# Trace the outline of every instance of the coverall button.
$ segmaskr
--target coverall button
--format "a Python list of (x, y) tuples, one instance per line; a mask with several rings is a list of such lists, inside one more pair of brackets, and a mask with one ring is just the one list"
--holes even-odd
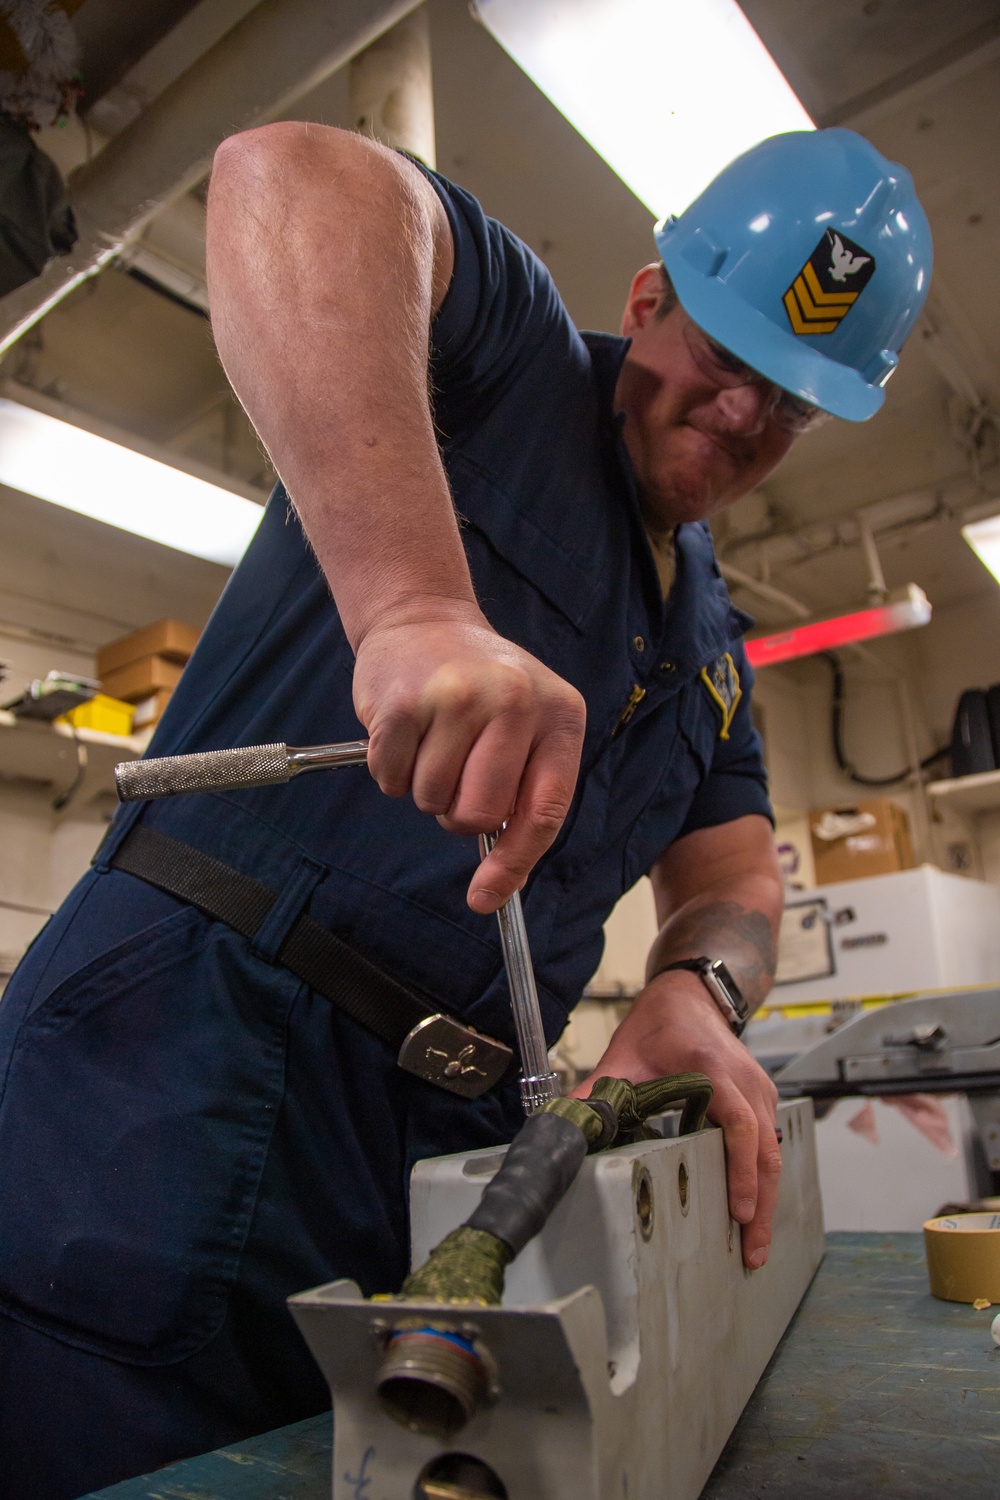
[(644, 638), (640, 635), (636, 635), (633, 641), (633, 645), (638, 652), (644, 651), (645, 647), (645, 643)]

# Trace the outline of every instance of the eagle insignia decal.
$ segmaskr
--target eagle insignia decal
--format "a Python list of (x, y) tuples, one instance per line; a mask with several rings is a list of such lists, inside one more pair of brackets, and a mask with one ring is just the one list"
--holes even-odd
[(709, 666), (701, 670), (700, 677), (721, 713), (722, 721), (718, 737), (726, 741), (729, 737), (729, 731), (738, 705), (742, 697), (739, 675), (731, 656), (728, 652), (718, 658)]
[(833, 333), (858, 299), (877, 268), (875, 258), (839, 231), (828, 228), (813, 252), (784, 295), (783, 301), (793, 332), (798, 335), (821, 335)]

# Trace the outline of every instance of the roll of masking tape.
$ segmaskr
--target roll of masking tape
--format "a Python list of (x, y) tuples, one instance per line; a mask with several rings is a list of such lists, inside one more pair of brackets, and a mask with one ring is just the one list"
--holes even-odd
[(1000, 1304), (1000, 1213), (976, 1212), (936, 1218), (926, 1222), (923, 1227), (931, 1293), (941, 1299), (970, 1303), (981, 1300)]

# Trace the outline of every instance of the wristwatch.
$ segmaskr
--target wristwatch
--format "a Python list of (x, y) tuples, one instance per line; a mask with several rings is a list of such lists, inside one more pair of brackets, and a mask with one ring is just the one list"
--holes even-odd
[(698, 974), (735, 1034), (741, 1036), (750, 1017), (749, 1005), (724, 962), (703, 956), (672, 962), (657, 972), (661, 974), (675, 970), (685, 970)]

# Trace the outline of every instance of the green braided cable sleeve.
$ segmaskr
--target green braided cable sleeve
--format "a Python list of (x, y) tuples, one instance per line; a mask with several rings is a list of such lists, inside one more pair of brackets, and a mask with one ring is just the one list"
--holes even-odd
[[(453, 1231), (432, 1250), (425, 1264), (405, 1280), (400, 1296), (405, 1299), (499, 1305), (502, 1299), (505, 1270), (517, 1251), (501, 1236), (473, 1223), (477, 1216), (511, 1234), (518, 1248), (539, 1229), (576, 1174), (581, 1157), (565, 1160), (560, 1180), (547, 1184), (538, 1203), (531, 1203), (540, 1177), (552, 1164), (548, 1154), (557, 1143), (539, 1140), (542, 1156), (528, 1142), (540, 1133), (547, 1135), (538, 1116), (548, 1112), (577, 1127), (588, 1147), (594, 1147), (607, 1129), (607, 1120), (584, 1100), (561, 1097), (546, 1104), (522, 1129), (523, 1138), (499, 1172), (468, 1223)], [(618, 1121), (618, 1141), (633, 1139), (648, 1117), (683, 1102), (680, 1129), (683, 1135), (703, 1128), (713, 1085), (704, 1074), (689, 1072), (634, 1085), (626, 1080), (604, 1077), (594, 1083), (591, 1098), (610, 1104)], [(484, 1205), (501, 1195), (506, 1180), (508, 1205), (489, 1212)], [(533, 1148), (537, 1165), (524, 1175)], [(564, 1152), (573, 1144), (568, 1138), (559, 1148)]]
[(680, 1134), (691, 1134), (704, 1128), (707, 1113), (713, 1094), (713, 1085), (707, 1076), (701, 1073), (681, 1073), (636, 1085), (636, 1103), (642, 1121), (684, 1100), (680, 1124)]
[(680, 1125), (680, 1134), (689, 1134), (703, 1128), (713, 1091), (711, 1081), (702, 1073), (682, 1073), (634, 1085), (626, 1080), (604, 1077), (597, 1080), (591, 1090), (591, 1098), (605, 1100), (615, 1109), (619, 1122), (619, 1140), (627, 1139), (641, 1129), (648, 1118), (680, 1103), (684, 1103)]
[(583, 1133), (589, 1146), (593, 1146), (600, 1138), (604, 1130), (604, 1124), (600, 1116), (588, 1104), (586, 1100), (560, 1096), (541, 1105), (541, 1111), (559, 1115), (577, 1126)]
[(577, 1175), (587, 1153), (588, 1139), (576, 1116), (584, 1120), (596, 1138), (603, 1128), (599, 1115), (583, 1104), (567, 1113), (536, 1111), (521, 1127), (492, 1180), (485, 1186), (480, 1202), (464, 1224), (433, 1249), (426, 1263), (406, 1280), (401, 1295), (447, 1301), (475, 1301), (495, 1306), (502, 1298), (505, 1266), (540, 1230)]
[(514, 1257), (510, 1247), (491, 1233), (463, 1225), (453, 1231), (433, 1249), (424, 1265), (407, 1277), (399, 1294), (402, 1299), (476, 1303), (486, 1305), (500, 1305), (503, 1293), (505, 1268)]

